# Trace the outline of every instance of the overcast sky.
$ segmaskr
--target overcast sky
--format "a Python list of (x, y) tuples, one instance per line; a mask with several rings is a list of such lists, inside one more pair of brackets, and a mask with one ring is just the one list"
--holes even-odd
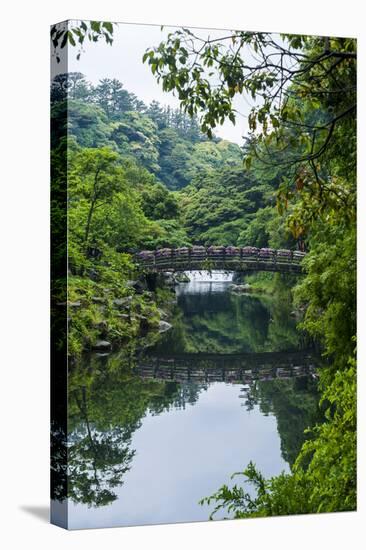
[[(89, 81), (95, 84), (102, 78), (116, 78), (122, 82), (126, 90), (134, 93), (148, 105), (152, 100), (158, 100), (161, 104), (179, 108), (179, 100), (171, 93), (163, 92), (152, 74), (148, 65), (142, 63), (142, 57), (146, 49), (159, 44), (174, 28), (165, 26), (162, 31), (160, 26), (154, 25), (121, 24), (114, 30), (114, 39), (112, 47), (101, 40), (97, 43), (85, 42), (85, 50), (78, 61), (76, 57), (78, 49), (70, 47), (69, 62), (69, 71), (75, 71), (83, 73)], [(235, 102), (235, 107), (241, 114), (237, 116), (236, 126), (229, 121), (225, 122), (223, 126), (218, 126), (215, 130), (215, 134), (222, 138), (241, 144), (243, 143), (243, 136), (247, 135), (248, 130), (247, 117), (250, 110), (249, 102), (243, 98), (238, 97)], [(222, 36), (222, 31), (202, 29), (195, 29), (195, 33), (203, 37), (212, 36)]]

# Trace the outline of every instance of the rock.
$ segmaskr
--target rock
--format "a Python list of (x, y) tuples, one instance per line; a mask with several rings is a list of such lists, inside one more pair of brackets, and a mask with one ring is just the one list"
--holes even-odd
[(98, 281), (99, 279), (99, 272), (94, 269), (89, 269), (88, 271), (87, 269), (87, 274), (90, 279), (94, 281)]
[(132, 296), (126, 296), (126, 297), (114, 299), (113, 302), (114, 305), (118, 307), (121, 307), (130, 305), (132, 301)]
[(173, 326), (169, 323), (161, 320), (162, 321), (159, 321), (158, 329), (160, 333), (164, 332), (171, 329), (172, 327)]
[(166, 319), (168, 318), (168, 314), (163, 310), (159, 308), (157, 310), (161, 319)]
[(167, 285), (173, 285), (173, 286), (177, 284), (173, 273), (168, 272), (164, 272), (163, 275), (164, 283)]
[(102, 351), (111, 350), (112, 345), (111, 344), (111, 343), (105, 340), (99, 340), (92, 346), (94, 350), (100, 350)]

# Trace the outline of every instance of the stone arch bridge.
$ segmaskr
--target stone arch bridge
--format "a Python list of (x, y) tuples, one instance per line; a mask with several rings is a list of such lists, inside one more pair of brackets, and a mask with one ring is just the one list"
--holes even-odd
[(169, 248), (163, 248), (152, 251), (142, 251), (135, 254), (135, 259), (137, 266), (147, 272), (186, 271), (218, 270), (239, 272), (264, 271), (291, 273), (302, 273), (301, 263), (306, 253), (299, 251), (293, 251), (285, 249), (258, 248), (249, 246), (244, 247), (224, 246), (191, 246), (193, 247)]

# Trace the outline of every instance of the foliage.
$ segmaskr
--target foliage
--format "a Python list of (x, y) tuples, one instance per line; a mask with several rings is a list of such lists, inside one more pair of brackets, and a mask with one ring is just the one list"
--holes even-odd
[(106, 43), (111, 45), (113, 42), (114, 23), (97, 21), (93, 20), (94, 21), (67, 21), (62, 23), (56, 24), (51, 27), (51, 42), (53, 49), (53, 54), (55, 57), (58, 64), (61, 60), (61, 51), (68, 45), (74, 46), (78, 45), (79, 51), (76, 58), (79, 59), (81, 54), (81, 49), (85, 41), (97, 42), (101, 38), (105, 40)]
[(251, 177), (243, 172), (242, 167), (238, 167), (204, 172), (195, 178), (190, 186), (186, 188), (182, 194), (183, 221), (190, 236), (197, 242), (204, 244), (237, 244), (239, 236), (258, 209), (264, 205), (264, 198), (265, 188), (252, 181)]
[(67, 132), (68, 136), (75, 138), (80, 146), (89, 147), (99, 147), (107, 144), (109, 132), (106, 117), (104, 113), (101, 109), (78, 100), (63, 100), (52, 103), (51, 114), (53, 129), (51, 137), (51, 147), (57, 147), (60, 138)]
[(344, 368), (348, 358), (353, 352), (353, 337), (356, 332), (356, 286), (355, 227), (347, 229), (339, 225), (330, 224), (326, 226), (321, 226), (312, 236), (312, 249), (306, 258), (305, 265), (308, 275), (297, 287), (295, 295), (298, 302), (306, 305), (306, 313), (302, 327), (316, 338), (322, 340), (324, 345), (324, 354), (331, 359), (334, 368)]

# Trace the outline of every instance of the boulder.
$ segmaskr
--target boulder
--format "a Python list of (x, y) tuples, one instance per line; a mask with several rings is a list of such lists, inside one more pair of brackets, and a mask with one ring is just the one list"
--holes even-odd
[(105, 340), (97, 340), (93, 346), (92, 346), (94, 350), (98, 350), (103, 351), (111, 350), (112, 346), (110, 342)]
[(161, 320), (162, 321), (159, 321), (158, 329), (160, 333), (166, 332), (172, 328), (172, 325), (169, 323), (165, 321)]
[(163, 310), (159, 308), (157, 310), (161, 319), (166, 319), (168, 318), (168, 314)]
[(127, 297), (118, 298), (113, 300), (113, 304), (118, 307), (125, 307), (130, 305), (132, 301), (132, 296), (125, 296)]
[(301, 310), (294, 310), (290, 312), (290, 317), (299, 319), (299, 317), (300, 319), (303, 313)]
[(173, 285), (177, 284), (175, 278), (173, 274), (168, 272), (164, 272), (163, 275), (164, 283), (167, 285)]
[(87, 274), (90, 279), (94, 281), (98, 281), (100, 277), (98, 271), (94, 269), (89, 269), (88, 271), (87, 269)]

